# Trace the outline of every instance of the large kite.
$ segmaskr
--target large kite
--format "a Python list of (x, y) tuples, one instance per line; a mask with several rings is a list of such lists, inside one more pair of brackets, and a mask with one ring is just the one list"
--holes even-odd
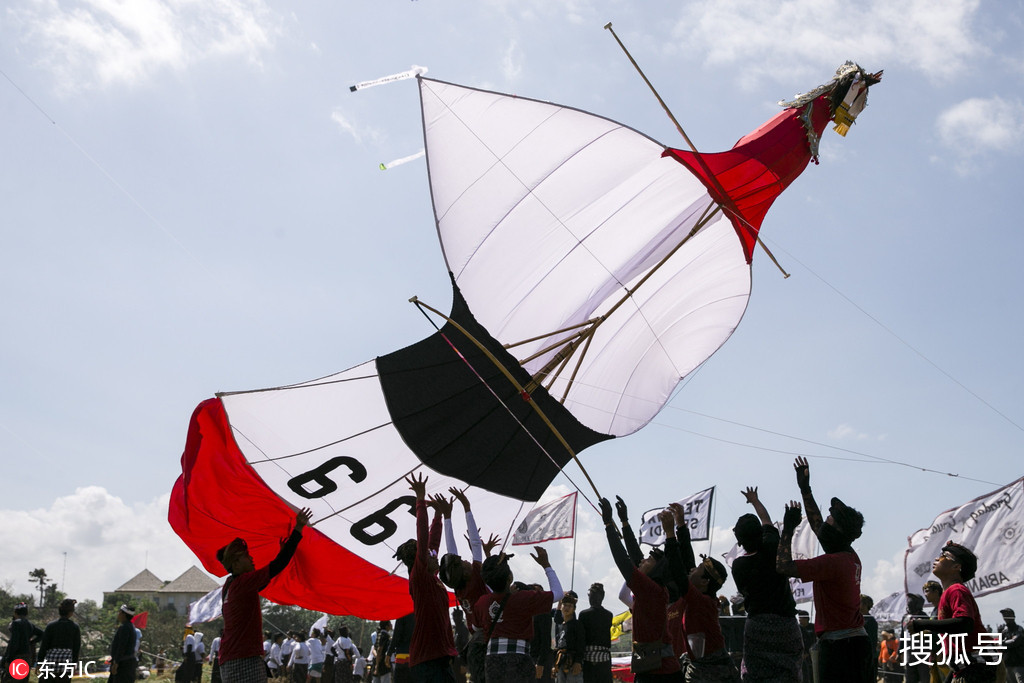
[(739, 323), (750, 295), (751, 261), (762, 219), (772, 203), (817, 154), (818, 137), (831, 119), (843, 135), (865, 103), (867, 87), (880, 79), (848, 62), (831, 82), (784, 105), (784, 110), (725, 152), (706, 154), (669, 148), (620, 123), (569, 107), (418, 77), (429, 179), (437, 227), (453, 288), (452, 310), (438, 333), (406, 348), (318, 380), (254, 391), (223, 393), (200, 404), (193, 415), (169, 513), (170, 524), (211, 573), (224, 574), (214, 552), (237, 535), (246, 539), (258, 565), (273, 557), (297, 507), (312, 507), (314, 522), (292, 563), (262, 594), (276, 602), (371, 619), (395, 618), (411, 611), (406, 575), (392, 552), (414, 534), (414, 499), (403, 478), (414, 471), (429, 476), (429, 494), (466, 486), (480, 529), (508, 536), (565, 465), (587, 446), (641, 429), (659, 412), (678, 383), (719, 348)]

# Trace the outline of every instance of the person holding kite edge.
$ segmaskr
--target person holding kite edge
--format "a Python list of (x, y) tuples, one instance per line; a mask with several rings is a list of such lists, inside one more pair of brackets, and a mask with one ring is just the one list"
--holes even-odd
[(441, 558), (439, 576), (442, 582), (453, 590), (465, 614), (470, 639), (465, 651), (466, 663), (472, 680), (478, 682), (485, 680), (486, 641), (484, 630), (475, 618), (473, 607), (478, 599), (489, 592), (481, 574), (484, 557), (484, 547), (464, 489), (450, 487), (449, 492), (462, 503), (465, 513), (468, 539), (472, 555), (472, 562), (466, 561), (459, 556), (451, 521), (451, 505), (442, 510), (447, 553)]
[(740, 676), (727, 649), (719, 618), (717, 594), (727, 577), (726, 567), (719, 561), (703, 555), (701, 563), (696, 565), (689, 535), (681, 536), (677, 530), (686, 528), (684, 509), (676, 502), (658, 514), (666, 539), (664, 552), (669, 564), (669, 573), (679, 590), (683, 610), (682, 624), (688, 655), (684, 668), (684, 674), (687, 682), (719, 681), (725, 683), (739, 683)]
[(503, 553), (489, 557), (483, 562), (482, 573), (486, 584), (493, 592), (481, 596), (474, 606), (475, 619), (486, 630), (487, 650), (485, 665), (485, 683), (529, 683), (536, 678), (535, 664), (530, 654), (530, 645), (534, 635), (534, 616), (551, 613), (552, 604), (562, 600), (564, 592), (555, 571), (550, 565), (546, 549), (537, 544), (530, 557), (543, 568), (550, 588), (546, 591), (532, 589), (524, 584), (513, 584), (513, 574), (508, 565), (508, 559), (513, 556)]
[(786, 506), (776, 560), (776, 570), (784, 576), (798, 577), (805, 582), (814, 582), (815, 630), (817, 637), (819, 679), (831, 683), (874, 683), (876, 677), (872, 643), (864, 627), (864, 618), (860, 610), (861, 560), (850, 544), (862, 534), (863, 514), (832, 497), (828, 517), (824, 520), (812, 493), (809, 481), (809, 466), (806, 458), (798, 457), (794, 465), (797, 481), (807, 513), (808, 523), (826, 553), (815, 558), (792, 560), (792, 537), (802, 518), (800, 502), (792, 501)]
[(745, 552), (734, 560), (732, 567), (734, 581), (743, 598), (747, 617), (744, 623), (743, 657), (740, 671), (744, 681), (799, 681), (803, 651), (803, 640), (796, 616), (796, 604), (787, 578), (776, 572), (776, 558), (780, 535), (763, 503), (759, 499), (757, 487), (748, 487), (741, 493), (757, 514), (740, 515), (733, 529), (737, 542)]
[(276, 557), (263, 567), (256, 569), (245, 539), (236, 538), (216, 552), (217, 558), (230, 574), (222, 589), (224, 632), (219, 653), (222, 683), (265, 683), (267, 677), (262, 636), (262, 616), (258, 594), (289, 564), (302, 537), (302, 530), (310, 521), (311, 509), (303, 508), (297, 512), (293, 529), (288, 537), (282, 544)]
[(668, 561), (661, 552), (652, 553), (635, 566), (614, 523), (611, 503), (605, 498), (601, 498), (599, 504), (610, 550), (616, 565), (633, 594), (632, 610), (633, 614), (633, 651), (631, 667), (636, 683), (669, 682), (682, 683), (684, 679), (679, 662), (673, 649), (667, 621), (669, 595), (665, 585), (668, 581)]
[[(426, 476), (413, 474), (405, 478), (416, 498), (416, 528), (415, 553), (410, 563), (408, 551), (412, 545), (408, 541), (399, 548), (400, 557), (409, 568), (409, 590), (412, 597), (415, 621), (409, 653), (410, 672), (413, 683), (455, 683), (450, 661), (457, 655), (448, 614), (449, 599), (447, 591), (437, 576), (439, 565), (427, 523)], [(440, 513), (443, 497), (437, 497), (428, 504)]]

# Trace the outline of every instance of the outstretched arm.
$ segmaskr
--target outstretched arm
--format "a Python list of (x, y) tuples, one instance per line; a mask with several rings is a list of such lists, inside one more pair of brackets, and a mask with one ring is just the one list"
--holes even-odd
[(622, 538), (629, 558), (635, 567), (643, 560), (644, 554), (640, 546), (636, 535), (629, 526), (627, 506), (620, 496), (616, 496), (616, 504), (615, 506), (621, 522)]
[(268, 564), (269, 578), (273, 578), (283, 570), (291, 560), (302, 537), (302, 529), (309, 523), (312, 512), (309, 508), (303, 508), (297, 512), (294, 528), (287, 540), (283, 543), (276, 557)]
[(623, 544), (613, 520), (611, 505), (607, 499), (601, 498), (599, 502), (601, 512), (611, 553), (618, 569), (627, 583), (631, 578), (636, 567), (631, 560)]
[(801, 512), (800, 503), (792, 501), (786, 507), (783, 520), (783, 527), (777, 550), (776, 571), (783, 576), (798, 577), (799, 575), (796, 563), (792, 558), (792, 539), (794, 531), (801, 521)]
[(807, 459), (803, 456), (796, 458), (794, 465), (798, 486), (800, 490), (809, 525), (814, 533), (817, 535), (819, 529), (823, 523), (823, 519), (819, 508), (813, 496), (810, 485), (809, 465)]
[(467, 536), (471, 550), (472, 558), (474, 562), (483, 562), (484, 558), (484, 551), (478, 528), (472, 513), (469, 500), (465, 493), (465, 489), (459, 489), (455, 487), (450, 487), (449, 491), (455, 499), (459, 500), (462, 504), (465, 512), (467, 527)]
[[(685, 512), (682, 506), (678, 503), (671, 503), (669, 508), (675, 521), (675, 534), (678, 544), (679, 552), (682, 563), (682, 569), (688, 581), (688, 574), (696, 565), (696, 561), (689, 529), (685, 519)], [(686, 587), (686, 583), (680, 585), (681, 590)]]
[(675, 520), (673, 513), (669, 508), (660, 512), (658, 516), (666, 538), (665, 545), (665, 555), (668, 561), (670, 575), (675, 582), (681, 593), (685, 593), (685, 588), (688, 584), (688, 572), (685, 568), (678, 541), (676, 537)]
[(765, 507), (759, 499), (757, 487), (748, 487), (742, 493), (748, 503), (752, 505), (762, 525), (772, 525), (773, 523), (770, 515)]
[(546, 550), (538, 544), (535, 548), (535, 555), (530, 556), (544, 569), (549, 585), (549, 589), (553, 596), (553, 602), (557, 602), (561, 600), (564, 595), (564, 591), (554, 570), (550, 565)]

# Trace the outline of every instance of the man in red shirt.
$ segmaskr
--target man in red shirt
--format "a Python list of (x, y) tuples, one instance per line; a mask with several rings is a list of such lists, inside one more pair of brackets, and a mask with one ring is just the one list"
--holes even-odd
[(510, 556), (503, 553), (486, 558), (482, 566), (482, 574), (488, 588), (494, 591), (480, 596), (474, 606), (474, 617), (487, 634), (487, 651), (485, 661), (485, 682), (490, 683), (514, 683), (534, 680), (536, 674), (534, 662), (530, 655), (530, 644), (534, 634), (533, 621), (535, 616), (550, 613), (553, 603), (560, 601), (564, 594), (556, 574), (550, 565), (546, 550), (538, 545), (532, 558), (544, 569), (550, 590), (544, 591), (517, 588), (513, 583), (513, 575), (507, 561)]
[(283, 570), (291, 559), (302, 536), (302, 530), (309, 522), (312, 511), (304, 508), (297, 513), (294, 528), (274, 559), (264, 567), (256, 569), (245, 540), (236, 538), (217, 552), (217, 558), (230, 573), (222, 589), (224, 631), (219, 652), (220, 672), (223, 683), (265, 683), (267, 679), (262, 634), (262, 616), (260, 607), (259, 594), (277, 574)]
[(409, 653), (410, 674), (414, 683), (454, 683), (454, 675), (451, 666), (451, 659), (456, 656), (452, 627), (448, 615), (449, 597), (446, 589), (437, 576), (439, 565), (435, 550), (431, 542), (427, 519), (426, 476), (412, 474), (405, 479), (416, 496), (417, 537), (415, 545), (415, 555), (410, 569), (409, 588), (413, 603), (415, 622)]
[[(940, 554), (934, 561), (932, 572), (941, 582), (943, 589), (938, 605), (937, 619), (915, 619), (908, 622), (907, 629), (911, 634), (923, 631), (947, 635), (943, 643), (944, 653), (953, 672), (952, 681), (970, 681), (974, 683), (987, 683), (995, 680), (997, 667), (989, 665), (980, 655), (981, 644), (979, 635), (985, 631), (976, 601), (964, 582), (969, 581), (976, 575), (978, 559), (971, 550), (957, 543), (947, 542)], [(967, 652), (956, 652), (952, 634), (967, 634), (966, 641)]]
[(809, 468), (806, 458), (797, 458), (794, 468), (810, 526), (826, 553), (813, 559), (792, 560), (792, 536), (801, 519), (801, 505), (794, 501), (787, 505), (777, 552), (776, 567), (778, 573), (814, 583), (815, 622), (820, 680), (832, 683), (874, 683), (876, 675), (873, 645), (868, 637), (860, 609), (861, 561), (850, 545), (862, 534), (863, 514), (832, 497), (827, 519), (823, 519), (810, 487)]

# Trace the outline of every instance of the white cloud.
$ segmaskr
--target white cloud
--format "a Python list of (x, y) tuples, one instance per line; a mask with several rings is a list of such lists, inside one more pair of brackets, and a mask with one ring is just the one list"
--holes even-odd
[(35, 587), (28, 580), (29, 572), (37, 568), (45, 569), (50, 580), (57, 582), (60, 590), (77, 599), (101, 601), (103, 592), (113, 590), (146, 568), (163, 580), (172, 580), (193, 565), (200, 566), (199, 561), (170, 528), (167, 518), (169, 494), (162, 495), (147, 503), (128, 505), (99, 486), (80, 487), (71, 495), (58, 498), (47, 508), (32, 510), (1, 510), (0, 517), (5, 522), (0, 528), (0, 583), (10, 583), (12, 591), (28, 594)]
[(831, 438), (841, 440), (847, 440), (851, 439), (858, 440), (865, 440), (871, 438), (867, 433), (859, 431), (852, 426), (844, 423), (826, 433)]
[(876, 602), (882, 598), (894, 592), (903, 591), (905, 577), (903, 564), (905, 549), (901, 549), (894, 554), (891, 561), (882, 559), (877, 561), (873, 572), (869, 573), (864, 567), (861, 592), (872, 597)]
[(938, 116), (936, 126), (940, 140), (946, 145), (965, 155), (991, 151), (1018, 152), (1024, 149), (1024, 104), (1020, 100), (1009, 101), (997, 96), (989, 98), (969, 98), (947, 109)]
[(506, 80), (510, 82), (518, 79), (522, 72), (522, 56), (521, 52), (518, 48), (517, 41), (513, 39), (510, 42), (504, 53), (502, 60), (502, 72)]
[(747, 83), (763, 77), (790, 79), (820, 73), (822, 66), (836, 67), (850, 58), (870, 70), (900, 65), (928, 73), (935, 79), (963, 70), (968, 59), (984, 51), (983, 43), (971, 33), (971, 22), (980, 5), (979, 0), (952, 0), (940, 4), (918, 0), (896, 3), (879, 0), (856, 4), (834, 0), (703, 0), (687, 4), (673, 32), (682, 49), (704, 55), (705, 63), (713, 65), (744, 64)]
[(366, 127), (360, 126), (350, 120), (340, 108), (335, 108), (331, 114), (331, 120), (337, 124), (341, 131), (351, 136), (357, 143), (367, 139), (371, 141), (379, 141), (382, 137), (380, 131), (371, 127)]
[(161, 70), (181, 71), (200, 62), (217, 57), (240, 57), (258, 66), (262, 52), (270, 47), (279, 31), (280, 18), (269, 10), (262, 0), (83, 0), (62, 4), (55, 0), (43, 0), (16, 8), (8, 15), (22, 27), (23, 42), (38, 49), (41, 63), (56, 76), (58, 89), (66, 92), (118, 84), (134, 85), (151, 78)]

